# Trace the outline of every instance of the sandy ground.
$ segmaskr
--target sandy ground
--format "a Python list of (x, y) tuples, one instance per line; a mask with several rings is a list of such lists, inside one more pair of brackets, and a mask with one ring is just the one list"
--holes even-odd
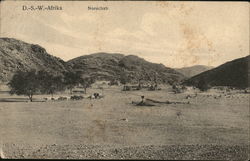
[[(98, 100), (93, 100), (87, 99), (76, 101), (32, 102), (0, 102), (0, 136), (2, 157), (9, 158), (56, 158), (63, 159), (67, 158), (80, 159), (173, 159), (206, 159), (245, 160), (249, 160), (249, 94), (240, 93), (236, 93), (227, 94), (219, 92), (214, 92), (198, 93), (197, 97), (186, 99), (186, 95), (192, 95), (195, 93), (190, 93), (174, 94), (166, 89), (158, 91), (121, 91), (121, 88), (114, 87), (103, 90), (105, 97)], [(141, 94), (148, 98), (163, 101), (174, 101), (189, 102), (189, 104), (160, 104), (156, 106), (134, 106), (131, 101), (140, 101)], [(10, 96), (7, 94), (1, 94), (0, 99), (16, 98), (16, 100), (24, 100), (27, 98), (20, 96)], [(89, 89), (87, 93), (99, 92), (103, 91), (97, 89)], [(38, 100), (45, 96), (34, 96)], [(221, 95), (218, 99), (214, 97)]]

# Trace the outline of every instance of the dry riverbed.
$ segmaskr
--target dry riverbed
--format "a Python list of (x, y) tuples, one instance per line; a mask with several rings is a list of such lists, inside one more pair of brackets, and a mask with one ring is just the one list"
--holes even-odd
[[(96, 100), (85, 99), (77, 101), (22, 102), (0, 102), (0, 142), (3, 156), (7, 158), (43, 158), (64, 159), (68, 158), (77, 159), (187, 159), (198, 159), (249, 160), (249, 94), (240, 93), (226, 94), (215, 92), (198, 93), (197, 97), (186, 98), (189, 95), (195, 95), (191, 92), (179, 94), (174, 94), (165, 89), (158, 91), (121, 91), (120, 88), (114, 87), (102, 91), (97, 89), (92, 89), (88, 90), (89, 93), (98, 92), (103, 92), (104, 98)], [(190, 104), (160, 104), (156, 106), (147, 107), (141, 106), (135, 106), (131, 101), (140, 101), (142, 95), (152, 100), (165, 101), (188, 102)], [(24, 99), (26, 97), (16, 96), (10, 96), (6, 94), (1, 94), (1, 98), (6, 100), (11, 98)], [(34, 96), (38, 100), (45, 96)]]

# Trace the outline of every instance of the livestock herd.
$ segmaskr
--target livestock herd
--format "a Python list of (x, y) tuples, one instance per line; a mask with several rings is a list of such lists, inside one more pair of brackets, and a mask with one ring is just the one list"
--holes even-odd
[(45, 100), (43, 101), (62, 101), (71, 100), (75, 100), (90, 99), (99, 99), (104, 97), (104, 95), (100, 93), (93, 93), (93, 94), (85, 96), (80, 95), (64, 96), (56, 96), (42, 98)]

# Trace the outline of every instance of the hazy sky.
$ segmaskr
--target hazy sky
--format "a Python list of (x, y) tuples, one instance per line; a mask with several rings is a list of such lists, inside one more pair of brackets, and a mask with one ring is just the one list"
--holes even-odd
[[(152, 2), (141, 1), (136, 2), (128, 1), (113, 2), (89, 1), (85, 2), (77, 1), (51, 2), (39, 1), (35, 2), (29, 1), (6, 1), (0, 3), (1, 7), (1, 37), (10, 37), (19, 39), (27, 42), (42, 45), (47, 51), (47, 52), (64, 60), (68, 60), (79, 56), (99, 52), (107, 52), (129, 54), (137, 55), (152, 62), (161, 63), (170, 67), (181, 67), (199, 64), (205, 65), (216, 66), (233, 59), (245, 56), (249, 54), (249, 2)], [(23, 5), (45, 5), (43, 6), (54, 5), (61, 6), (63, 10), (39, 11), (22, 11)], [(96, 11), (88, 10), (88, 6), (99, 6), (108, 7), (108, 10)]]

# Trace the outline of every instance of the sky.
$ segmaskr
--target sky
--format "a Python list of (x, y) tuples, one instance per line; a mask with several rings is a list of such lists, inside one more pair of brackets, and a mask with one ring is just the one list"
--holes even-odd
[[(100, 52), (121, 53), (127, 55), (136, 55), (155, 63), (161, 63), (168, 67), (177, 68), (195, 65), (206, 65), (215, 67), (231, 60), (249, 55), (249, 2), (189, 2), (139, 1), (135, 2), (131, 1), (56, 1), (52, 2), (46, 1), (5, 1), (0, 3), (1, 17), (0, 36), (14, 38), (33, 44), (38, 44), (46, 49), (47, 52), (66, 61), (79, 56)], [(40, 5), (47, 6), (52, 5), (62, 7), (62, 10), (30, 11), (24, 11), (22, 6)], [(88, 10), (88, 6), (95, 7), (108, 7), (108, 10)]]

